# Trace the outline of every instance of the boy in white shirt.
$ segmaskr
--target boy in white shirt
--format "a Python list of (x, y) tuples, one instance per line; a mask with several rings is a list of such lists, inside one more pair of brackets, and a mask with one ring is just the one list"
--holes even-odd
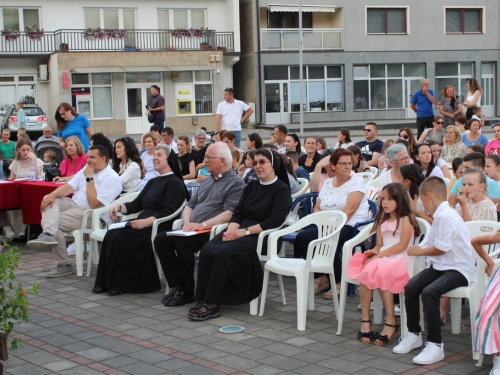
[(408, 255), (421, 256), (426, 256), (427, 267), (411, 279), (405, 287), (405, 298), (408, 333), (401, 337), (400, 342), (392, 351), (397, 354), (405, 354), (422, 345), (420, 321), (419, 298), (421, 295), (426, 317), (428, 333), (426, 345), (420, 354), (413, 358), (413, 362), (419, 364), (431, 364), (444, 359), (444, 345), (441, 338), (440, 316), (439, 303), (442, 295), (456, 288), (469, 285), (473, 277), (475, 268), (472, 256), (472, 250), (468, 230), (462, 218), (451, 208), (446, 200), (447, 189), (443, 179), (436, 177), (428, 177), (420, 187), (420, 196), (426, 210), (434, 219), (428, 238), (427, 247), (413, 246), (409, 247), (407, 251)]

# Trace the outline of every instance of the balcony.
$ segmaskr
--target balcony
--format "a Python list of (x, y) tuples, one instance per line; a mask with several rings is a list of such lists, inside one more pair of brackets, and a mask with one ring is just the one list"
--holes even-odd
[(213, 30), (205, 30), (200, 34), (193, 34), (188, 31), (180, 32), (176, 30), (105, 30), (95, 29), (90, 32), (86, 30), (60, 30), (49, 32), (45, 32), (41, 35), (34, 38), (26, 32), (22, 32), (10, 36), (0, 35), (0, 55), (27, 54), (49, 54), (63, 50), (67, 47), (69, 51), (98, 51), (102, 52), (109, 51), (187, 51), (208, 49), (226, 52), (234, 52), (234, 32), (217, 32)]
[[(299, 30), (295, 28), (293, 29), (261, 29), (261, 51), (299, 51)], [(303, 29), (304, 41), (303, 50), (343, 50), (343, 29)]]

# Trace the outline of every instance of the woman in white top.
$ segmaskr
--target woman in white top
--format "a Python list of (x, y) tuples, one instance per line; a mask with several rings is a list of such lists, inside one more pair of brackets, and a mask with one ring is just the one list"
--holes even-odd
[(466, 117), (468, 120), (472, 118), (473, 114), (473, 107), (481, 107), (481, 98), (482, 90), (478, 82), (474, 78), (468, 79), (468, 88), (469, 90), (466, 99), (463, 104), (467, 109), (466, 113)]
[(441, 153), (441, 146), (436, 142), (432, 140), (428, 141), (433, 157), (434, 162), (437, 167), (441, 169), (442, 172), (444, 177), (451, 180), (451, 176), (448, 167), (447, 163), (440, 157)]
[[(331, 168), (335, 173), (335, 177), (327, 179), (324, 183), (318, 196), (314, 212), (329, 210), (335, 210), (344, 212), (347, 216), (347, 221), (340, 233), (334, 262), (335, 282), (339, 282), (342, 274), (342, 261), (341, 256), (344, 243), (348, 240), (354, 237), (353, 228), (356, 223), (369, 219), (369, 205), (365, 196), (366, 188), (364, 183), (361, 178), (351, 174), (352, 166), (351, 151), (339, 148), (330, 155), (330, 164)], [(294, 243), (294, 254), (295, 258), (306, 258), (308, 245), (312, 240), (317, 239), (318, 231), (316, 226), (299, 232)], [(325, 290), (330, 289), (330, 282), (326, 274), (315, 279), (314, 289), (315, 294)], [(329, 299), (333, 298), (331, 291), (325, 293), (324, 298)]]
[(350, 146), (354, 144), (351, 139), (349, 130), (346, 128), (340, 128), (337, 135), (338, 141), (334, 147), (334, 149), (342, 148), (345, 149)]
[[(36, 167), (36, 178), (39, 179), (43, 177), (43, 161), (37, 158), (34, 153), (32, 147), (30, 138), (21, 138), (18, 142), (14, 154), (14, 160), (9, 167), (11, 172), (9, 180), (24, 179), (31, 177), (30, 165), (32, 164)], [(9, 240), (15, 237), (23, 236), (26, 225), (23, 224), (22, 215), (22, 210), (12, 210), (7, 212), (7, 216), (11, 226), (4, 226), (4, 233)]]
[(402, 144), (395, 144), (386, 149), (387, 155), (387, 159), (391, 167), (390, 169), (385, 172), (381, 173), (377, 181), (378, 192), (381, 192), (386, 185), (393, 182), (403, 183), (403, 178), (400, 169), (403, 165), (409, 164), (410, 158), (407, 148)]
[(142, 168), (142, 161), (139, 156), (139, 152), (133, 139), (129, 137), (122, 137), (115, 141), (114, 148), (114, 152), (112, 164), (112, 167), (120, 176), (122, 186), (122, 190), (125, 194), (127, 192), (139, 184), (141, 179), (144, 175)]
[(423, 143), (419, 145), (418, 144), (415, 155), (416, 163), (422, 167), (422, 172), (425, 178), (427, 178), (431, 176), (435, 176), (440, 178), (444, 180), (444, 176), (440, 168), (436, 166), (433, 157), (431, 149), (428, 143)]
[(158, 136), (154, 133), (151, 132), (144, 135), (143, 140), (144, 146), (147, 151), (143, 152), (140, 156), (143, 163), (143, 167), (144, 177), (139, 187), (138, 191), (142, 191), (142, 190), (150, 179), (157, 177), (157, 173), (153, 165), (153, 157), (155, 149), (159, 142)]

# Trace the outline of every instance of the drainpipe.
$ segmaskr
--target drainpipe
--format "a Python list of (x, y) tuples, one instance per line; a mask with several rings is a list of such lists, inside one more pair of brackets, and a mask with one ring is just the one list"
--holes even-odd
[[(261, 55), (260, 22), (260, 11), (259, 0), (256, 0), (256, 8), (257, 30), (257, 39), (258, 55), (257, 60), (258, 58), (258, 67), (257, 72), (258, 88), (259, 95), (264, 91), (262, 91), (261, 68)], [(261, 97), (259, 97), (259, 111), (260, 115), (259, 122), (255, 125), (261, 124), (263, 116), (262, 107), (263, 109)], [(257, 106), (257, 101), (256, 104)]]

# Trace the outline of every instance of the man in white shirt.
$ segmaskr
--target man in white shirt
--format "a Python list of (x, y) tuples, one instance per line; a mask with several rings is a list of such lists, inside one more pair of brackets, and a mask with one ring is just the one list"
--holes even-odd
[(161, 139), (160, 143), (168, 145), (176, 154), (178, 154), (177, 145), (176, 141), (172, 138), (174, 138), (174, 132), (172, 128), (170, 127), (166, 127), (161, 130)]
[[(108, 164), (109, 157), (107, 149), (99, 145), (89, 147), (87, 155), (87, 166), (81, 170), (67, 183), (44, 197), (41, 203), (42, 219), (41, 224), (43, 231), (37, 239), (28, 242), (27, 246), (31, 249), (40, 250), (52, 249), (57, 266), (45, 276), (51, 278), (67, 275), (73, 272), (66, 248), (66, 244), (63, 232), (69, 232), (80, 228), (85, 210), (92, 209), (108, 205), (120, 194), (122, 187), (119, 175)], [(68, 198), (69, 194), (73, 194), (73, 198)]]
[(425, 365), (434, 363), (444, 359), (444, 346), (442, 342), (440, 312), (440, 299), (442, 295), (458, 287), (467, 286), (472, 280), (475, 270), (469, 233), (463, 220), (457, 212), (451, 208), (446, 200), (447, 189), (443, 180), (438, 177), (428, 177), (420, 187), (420, 196), (425, 209), (434, 218), (425, 249), (417, 245), (409, 247), (407, 251), (408, 255), (417, 256), (426, 256), (427, 268), (423, 270), (412, 278), (405, 287), (405, 302), (407, 314), (407, 324), (408, 332), (400, 338), (400, 342), (392, 351), (397, 354), (406, 354), (422, 345), (419, 302), (421, 296), (427, 323), (427, 342), (421, 353), (412, 359), (414, 363)]
[[(220, 102), (217, 108), (216, 115), (216, 120), (215, 131), (218, 132), (221, 130), (221, 121), (222, 123), (222, 130), (232, 131), (236, 134), (235, 146), (239, 148), (241, 140), (241, 125), (254, 111), (244, 102), (234, 99), (234, 92), (233, 88), (226, 88), (224, 91), (224, 101)], [(242, 116), (244, 111), (246, 112), (244, 116)]]
[(274, 128), (274, 138), (276, 141), (276, 145), (280, 154), (285, 154), (286, 150), (285, 140), (288, 132), (287, 127), (284, 125), (276, 125)]

